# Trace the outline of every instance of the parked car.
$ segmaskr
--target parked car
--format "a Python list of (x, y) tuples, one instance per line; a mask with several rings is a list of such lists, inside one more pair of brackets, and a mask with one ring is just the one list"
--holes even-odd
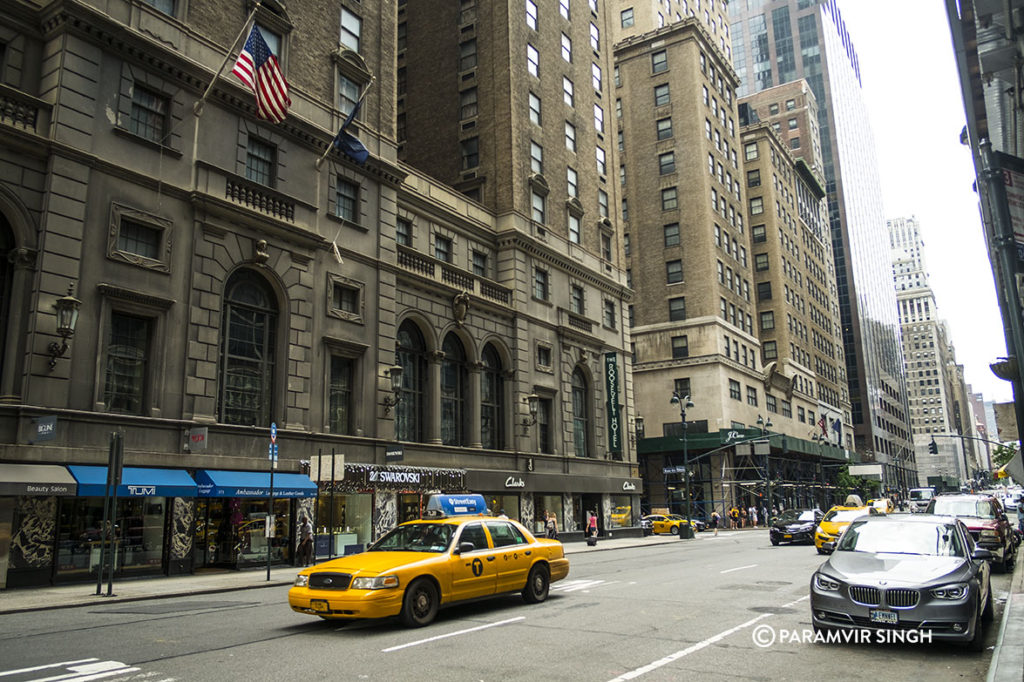
[[(702, 520), (698, 519), (691, 518), (690, 523), (694, 528), (695, 532), (701, 532), (706, 530), (707, 526), (706, 522)], [(685, 521), (685, 517), (680, 515), (674, 514), (670, 514), (669, 517), (675, 519), (677, 519)]]
[(805, 542), (813, 544), (815, 529), (823, 517), (823, 512), (818, 509), (787, 509), (774, 519), (769, 529), (769, 536), (772, 545), (777, 545), (782, 542), (791, 543)]
[(1017, 543), (1014, 538), (1013, 528), (996, 497), (982, 494), (940, 494), (932, 499), (927, 509), (927, 513), (955, 516), (962, 520), (976, 543), (991, 552), (993, 565), (999, 572), (1005, 572), (1012, 567), (1015, 560)]
[(642, 518), (651, 523), (652, 533), (659, 534), (669, 533), (673, 535), (678, 535), (680, 531), (680, 526), (689, 524), (682, 516), (674, 515), (652, 514)]
[(877, 499), (869, 499), (867, 504), (873, 507), (882, 513), (887, 514), (895, 512), (896, 508), (892, 500), (885, 498), (881, 498)]
[(863, 516), (851, 523), (835, 546), (830, 558), (811, 577), (810, 600), (813, 627), (816, 632), (851, 629), (924, 630), (934, 639), (961, 641), (977, 652), (984, 648), (983, 624), (993, 619), (993, 601), (990, 583), (989, 552), (975, 544), (962, 520), (951, 517), (916, 514)]

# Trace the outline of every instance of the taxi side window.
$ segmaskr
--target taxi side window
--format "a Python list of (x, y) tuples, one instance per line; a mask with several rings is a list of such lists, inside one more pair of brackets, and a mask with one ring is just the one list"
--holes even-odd
[(498, 522), (488, 522), (487, 526), (493, 540), (495, 548), (528, 543), (519, 529), (508, 523)]
[(482, 523), (472, 523), (463, 527), (459, 542), (469, 542), (473, 544), (475, 550), (488, 549), (488, 544)]

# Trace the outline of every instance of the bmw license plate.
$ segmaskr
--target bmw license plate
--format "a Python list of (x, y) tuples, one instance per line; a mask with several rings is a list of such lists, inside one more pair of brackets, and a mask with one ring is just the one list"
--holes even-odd
[(785, 539), (792, 539), (792, 535), (790, 534), (784, 534), (783, 537)]
[(327, 600), (315, 600), (311, 600), (311, 607), (314, 611), (321, 612), (329, 612), (329, 606)]
[(898, 624), (898, 615), (895, 611), (877, 610), (871, 610), (869, 613), (871, 622), (875, 623), (890, 624)]

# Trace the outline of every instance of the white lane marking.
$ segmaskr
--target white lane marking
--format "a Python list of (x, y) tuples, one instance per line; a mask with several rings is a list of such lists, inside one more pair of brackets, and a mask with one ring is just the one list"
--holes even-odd
[(638, 677), (711, 645), (740, 630), (748, 627), (764, 618), (777, 614), (769, 613), (764, 613), (740, 625), (731, 628), (680, 651), (676, 652), (642, 667), (626, 673), (609, 682), (623, 682)]
[(55, 682), (61, 680), (84, 682), (95, 680), (131, 672), (138, 672), (140, 668), (128, 666), (120, 661), (98, 661), (81, 665), (74, 665), (66, 666), (73, 673), (35, 679), (30, 682)]
[(20, 669), (0, 672), (0, 677), (10, 675), (14, 675), (28, 673), (55, 667), (69, 666), (98, 661), (98, 658), (86, 658), (88, 659), (83, 659), (64, 662), (60, 662), (51, 664)]
[(476, 631), (520, 621), (526, 619), (522, 616), (501, 621), (441, 635), (400, 645), (380, 650), (386, 653), (451, 637)]
[(732, 572), (746, 569), (756, 567), (758, 564), (753, 564), (749, 565), (723, 570), (719, 572), (722, 574), (728, 573)]
[(592, 587), (605, 583), (603, 580), (576, 580), (561, 582), (556, 585), (551, 587), (551, 591), (570, 592), (585, 590)]
[(782, 608), (787, 608), (795, 605), (802, 601), (809, 599), (809, 595), (806, 595), (791, 602), (783, 605)]

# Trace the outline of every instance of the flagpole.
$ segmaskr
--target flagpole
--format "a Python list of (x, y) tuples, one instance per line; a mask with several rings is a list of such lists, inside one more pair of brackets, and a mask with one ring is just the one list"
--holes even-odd
[[(370, 82), (363, 89), (353, 108), (354, 109), (360, 105), (375, 80), (375, 76), (371, 76)], [(333, 147), (333, 137), (332, 142), (328, 144), (327, 148), (323, 154), (316, 161), (315, 166), (318, 170)]]
[(196, 117), (201, 116), (204, 104), (206, 99), (214, 87), (224, 69), (237, 47), (240, 40), (249, 34), (256, 14), (261, 6), (261, 2), (257, 1), (249, 15), (244, 25), (242, 30), (236, 38), (211, 82), (201, 97), (193, 106), (193, 110)]

